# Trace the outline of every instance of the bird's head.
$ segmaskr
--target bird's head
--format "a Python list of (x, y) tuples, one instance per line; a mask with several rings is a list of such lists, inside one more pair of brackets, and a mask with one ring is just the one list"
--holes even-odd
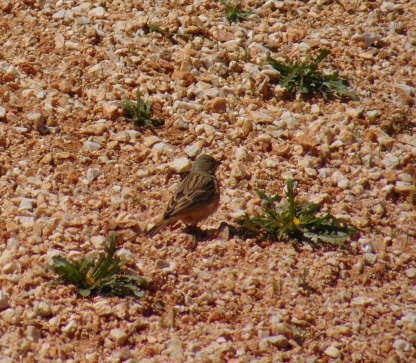
[(219, 163), (219, 162), (212, 157), (208, 155), (200, 155), (195, 161), (192, 166), (191, 171), (201, 171), (206, 172), (212, 174), (214, 174)]

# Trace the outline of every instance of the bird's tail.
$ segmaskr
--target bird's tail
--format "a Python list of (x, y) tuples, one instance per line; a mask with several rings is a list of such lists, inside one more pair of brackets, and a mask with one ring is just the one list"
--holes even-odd
[(152, 237), (155, 235), (163, 228), (168, 224), (170, 223), (170, 220), (168, 219), (163, 219), (159, 222), (148, 231), (145, 234), (146, 237)]

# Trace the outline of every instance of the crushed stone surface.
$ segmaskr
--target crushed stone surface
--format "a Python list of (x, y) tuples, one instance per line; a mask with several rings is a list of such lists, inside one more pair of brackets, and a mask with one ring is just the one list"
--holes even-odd
[[(285, 362), (416, 362), (416, 211), (408, 196), (414, 191), (416, 148), (416, 27), (416, 4), (415, 0), (376, 1), (263, 1), (247, 0), (241, 6), (253, 13), (242, 23), (228, 23), (220, 1), (197, 0), (159, 1), (120, 0), (108, 1), (0, 0), (0, 362), (15, 362), (272, 363)], [(261, 206), (256, 190), (282, 195), (287, 179), (296, 179), (299, 200), (323, 203), (324, 209), (345, 220), (360, 231), (347, 249), (324, 248), (314, 251), (308, 245), (295, 249), (291, 244), (230, 237), (224, 222), (234, 225), (238, 216), (259, 214)], [(53, 285), (54, 274), (43, 268), (58, 254), (74, 259), (102, 250), (111, 231), (116, 230), (127, 269), (154, 281), (155, 291), (148, 293), (165, 307), (150, 311), (146, 301), (114, 297), (77, 298), (74, 286)], [(222, 161), (217, 174), (222, 190), (220, 210), (202, 224), (204, 229), (221, 231), (197, 243), (180, 229), (167, 228), (151, 240), (142, 235), (158, 219), (195, 157), (206, 152)], [(323, 48), (331, 49), (320, 68), (347, 78), (360, 101), (324, 99), (320, 96), (287, 98), (277, 83), (280, 74), (265, 64), (266, 54), (283, 61), (301, 60)], [(120, 103), (125, 97), (133, 101), (138, 88), (144, 100), (151, 100), (155, 118), (166, 121), (154, 133), (123, 118)], [(147, 25), (158, 25), (160, 33)]]

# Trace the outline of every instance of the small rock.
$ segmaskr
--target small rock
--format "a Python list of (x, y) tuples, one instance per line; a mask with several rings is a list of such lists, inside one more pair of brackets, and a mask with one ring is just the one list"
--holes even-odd
[(216, 301), (215, 300), (213, 296), (212, 293), (208, 292), (204, 292), (199, 298), (199, 300), (207, 302), (208, 304), (212, 304)]
[(64, 48), (65, 40), (64, 36), (60, 35), (56, 35), (54, 39), (55, 41), (55, 48), (60, 49)]
[(241, 180), (245, 178), (247, 174), (240, 164), (236, 162), (231, 165), (231, 176), (238, 180)]
[(33, 199), (23, 198), (22, 198), (19, 206), (19, 210), (31, 210), (33, 209), (32, 202), (34, 201)]
[(97, 169), (93, 168), (89, 168), (87, 171), (86, 176), (88, 181), (91, 182), (97, 178), (100, 174), (100, 171)]
[(263, 124), (269, 124), (273, 123), (274, 119), (275, 119), (274, 116), (269, 114), (269, 113), (258, 111), (251, 111), (247, 113), (247, 117), (252, 121), (256, 123)]
[(100, 144), (95, 142), (90, 141), (86, 140), (83, 145), (83, 149), (89, 151), (95, 151), (100, 149)]
[(323, 352), (327, 355), (332, 358), (339, 358), (341, 355), (341, 351), (335, 347), (334, 346), (330, 346)]
[(9, 305), (9, 304), (7, 295), (5, 294), (0, 290), (0, 310), (4, 309), (10, 306)]
[(171, 78), (173, 81), (180, 80), (184, 80), (185, 82), (185, 86), (188, 87), (195, 81), (195, 76), (191, 73), (190, 72), (174, 71), (171, 76)]
[(0, 119), (1, 119), (5, 118), (6, 114), (6, 109), (4, 107), (0, 106)]
[(342, 172), (338, 171), (337, 171), (332, 174), (332, 178), (335, 183), (337, 183), (343, 180), (346, 180), (346, 178), (343, 174)]
[(203, 146), (202, 142), (199, 141), (197, 142), (187, 146), (184, 150), (187, 155), (192, 158), (193, 158), (200, 154), (201, 151)]
[(267, 168), (271, 168), (276, 169), (279, 167), (280, 163), (278, 159), (272, 158), (267, 158), (265, 161), (265, 165)]
[(65, 19), (65, 18), (69, 19), (73, 18), (73, 13), (69, 11), (63, 9), (61, 10), (60, 10), (52, 16), (52, 18), (57, 19)]
[(214, 98), (206, 103), (205, 108), (205, 110), (209, 113), (225, 113), (227, 109), (227, 103), (225, 99), (223, 98)]
[(20, 77), (19, 76), (17, 69), (12, 65), (10, 65), (6, 70), (4, 77), (6, 81), (12, 81)]
[(416, 268), (410, 268), (406, 270), (406, 275), (407, 277), (412, 279), (416, 278)]
[(26, 334), (30, 340), (34, 341), (36, 343), (39, 341), (40, 337), (40, 332), (35, 326), (31, 325), (28, 325), (26, 329)]
[(276, 323), (272, 325), (272, 332), (276, 334), (280, 334), (284, 336), (288, 339), (293, 339), (295, 335), (295, 331), (293, 327), (290, 325), (286, 323)]
[(392, 157), (388, 157), (382, 160), (382, 162), (385, 166), (389, 168), (393, 168), (400, 164), (400, 158), (395, 156), (390, 156)]
[(46, 154), (40, 161), (40, 163), (44, 165), (48, 165), (52, 163), (53, 159), (51, 154)]
[(364, 261), (369, 265), (374, 265), (377, 259), (377, 255), (372, 253), (365, 253), (364, 256)]
[(364, 296), (357, 296), (351, 300), (351, 304), (354, 306), (367, 306), (374, 305), (374, 302), (373, 298)]
[(241, 161), (247, 161), (249, 156), (247, 149), (244, 147), (239, 147), (236, 151), (235, 155), (236, 159), (236, 160)]
[(342, 302), (347, 302), (351, 301), (352, 296), (351, 292), (347, 291), (340, 291), (338, 294), (338, 296)]
[(118, 105), (112, 102), (110, 102), (103, 105), (103, 114), (104, 118), (111, 120), (112, 120), (116, 119), (119, 115), (118, 110)]
[(70, 152), (59, 152), (55, 154), (55, 159), (59, 160), (63, 160), (71, 158), (72, 156)]
[(102, 124), (97, 124), (95, 125), (90, 125), (86, 127), (81, 128), (79, 131), (81, 134), (88, 135), (100, 136), (104, 134), (104, 133), (107, 129), (106, 125)]
[(162, 269), (169, 268), (170, 266), (170, 262), (165, 260), (159, 259), (158, 258), (155, 262), (155, 269)]
[(287, 115), (286, 116), (284, 112), (281, 119), (286, 125), (289, 130), (295, 130), (297, 129), (299, 125), (299, 121), (294, 117), (289, 114)]
[(103, 18), (105, 14), (105, 9), (102, 7), (97, 7), (93, 9), (92, 9), (88, 12), (88, 16), (90, 17)]
[(112, 314), (113, 311), (111, 305), (109, 305), (108, 301), (99, 301), (93, 305), (93, 307), (96, 313), (100, 316), (107, 316), (111, 314)]
[(189, 159), (185, 157), (181, 158), (179, 158), (168, 164), (170, 168), (172, 168), (175, 172), (180, 173), (185, 173), (190, 171), (191, 167), (191, 165)]
[(351, 336), (353, 333), (351, 329), (351, 328), (348, 327), (344, 325), (340, 325), (342, 326), (337, 326), (336, 329), (340, 334), (347, 336)]
[(91, 238), (91, 242), (96, 249), (103, 249), (106, 245), (107, 241), (105, 236), (101, 235), (96, 235), (98, 236), (92, 236)]
[(24, 228), (29, 229), (33, 228), (34, 224), (34, 217), (29, 217), (21, 216), (23, 217), (18, 217), (19, 221), (19, 222)]
[(78, 325), (78, 322), (75, 320), (70, 320), (65, 326), (61, 328), (62, 332), (66, 334), (67, 335), (73, 335), (77, 329)]
[(7, 13), (12, 9), (12, 3), (8, 0), (3, 0), (1, 1), (0, 2), (0, 9)]
[(349, 180), (348, 179), (344, 179), (340, 181), (337, 184), (338, 187), (342, 189), (347, 189), (349, 184)]
[(403, 339), (396, 339), (393, 344), (393, 348), (400, 351), (410, 351), (411, 349), (411, 344), (407, 341)]
[(373, 122), (382, 115), (381, 111), (379, 110), (371, 110), (366, 112), (367, 118), (367, 120), (371, 123)]
[(289, 344), (289, 342), (287, 338), (283, 335), (279, 335), (275, 336), (271, 336), (263, 339), (269, 342), (273, 345), (281, 349), (285, 349)]
[(359, 118), (362, 114), (364, 110), (365, 109), (359, 108), (361, 109), (347, 108), (345, 112), (346, 114), (355, 118)]
[(123, 330), (118, 328), (115, 328), (110, 331), (110, 338), (120, 345), (124, 344), (128, 337), (128, 336)]

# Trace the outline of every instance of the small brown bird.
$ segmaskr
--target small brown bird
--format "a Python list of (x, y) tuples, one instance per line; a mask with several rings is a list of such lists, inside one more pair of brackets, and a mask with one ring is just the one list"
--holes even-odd
[(219, 206), (220, 192), (219, 184), (215, 176), (215, 173), (218, 163), (214, 158), (208, 155), (200, 155), (193, 164), (190, 172), (185, 179), (181, 182), (175, 195), (170, 201), (161, 221), (160, 221), (144, 235), (151, 237), (157, 233), (164, 227), (181, 220), (188, 225), (195, 225), (215, 212)]

